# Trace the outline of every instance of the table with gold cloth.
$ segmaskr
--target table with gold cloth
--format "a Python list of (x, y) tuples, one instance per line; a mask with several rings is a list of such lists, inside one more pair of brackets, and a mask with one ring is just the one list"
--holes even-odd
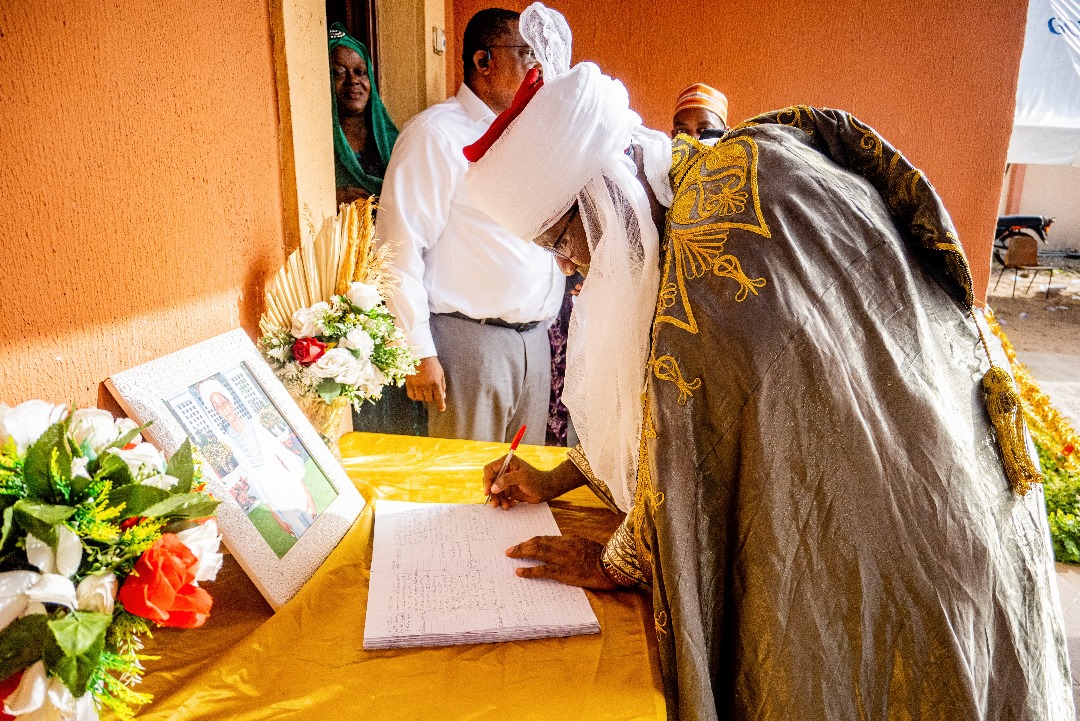
[[(347, 719), (644, 719), (667, 718), (649, 610), (643, 597), (633, 592), (588, 593), (602, 630), (595, 635), (492, 644), (366, 652), (362, 645), (372, 544), (372, 499), (435, 502), (482, 502), (480, 467), (508, 451), (506, 444), (354, 433), (341, 438), (345, 469), (369, 505), (333, 553), (293, 600), (275, 614), (230, 556), (216, 581), (205, 585), (215, 599), (211, 617), (202, 630), (157, 629), (145, 652), (162, 658), (146, 662), (149, 672), (139, 690), (154, 693), (155, 700), (138, 714), (139, 719)], [(550, 504), (562, 531), (604, 540), (618, 524), (618, 518), (585, 489), (579, 489)], [(552, 468), (565, 458), (566, 449), (521, 446), (518, 455), (539, 467)]]

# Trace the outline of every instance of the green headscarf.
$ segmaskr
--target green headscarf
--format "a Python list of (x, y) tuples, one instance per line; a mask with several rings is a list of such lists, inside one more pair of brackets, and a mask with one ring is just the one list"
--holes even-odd
[[(377, 91), (373, 66), (367, 49), (364, 44), (349, 35), (340, 23), (333, 23), (329, 33), (329, 50), (331, 54), (338, 45), (352, 49), (362, 57), (366, 65), (370, 86), (370, 96), (366, 112), (370, 113), (371, 125), (369, 132), (373, 133), (381, 167), (385, 169), (398, 136), (398, 130), (389, 116)], [(350, 186), (361, 187), (373, 194), (381, 193), (382, 177), (371, 175), (364, 171), (348, 141), (339, 120), (334, 88), (331, 84), (336, 182), (337, 187)]]

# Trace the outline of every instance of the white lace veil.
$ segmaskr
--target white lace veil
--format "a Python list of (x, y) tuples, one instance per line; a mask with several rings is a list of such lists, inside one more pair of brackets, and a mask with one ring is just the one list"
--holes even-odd
[(659, 284), (659, 236), (652, 219), (648, 197), (625, 150), (633, 143), (643, 146), (646, 175), (660, 202), (670, 204), (671, 192), (667, 176), (671, 160), (671, 143), (664, 135), (642, 128), (640, 118), (631, 110), (625, 88), (589, 62), (570, 67), (571, 33), (562, 15), (536, 1), (521, 13), (520, 32), (543, 66), (544, 84), (525, 108), (467, 174), (468, 192), (479, 208), (520, 237), (533, 239), (555, 222), (577, 201), (592, 254), (588, 275), (570, 321), (564, 398), (592, 470), (608, 485), (620, 509), (629, 510), (636, 486), (637, 458), (642, 416), (642, 400), (652, 321)]

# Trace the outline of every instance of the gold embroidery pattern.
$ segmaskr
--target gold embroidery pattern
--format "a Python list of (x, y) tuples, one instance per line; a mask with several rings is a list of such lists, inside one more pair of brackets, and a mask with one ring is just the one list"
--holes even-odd
[(665, 610), (661, 610), (654, 615), (654, 623), (655, 631), (658, 641), (661, 639), (661, 636), (667, 633), (667, 628), (668, 618)]
[(708, 147), (687, 136), (673, 143), (673, 164), (670, 176), (675, 194), (667, 219), (665, 238), (667, 244), (661, 289), (658, 299), (658, 322), (667, 322), (694, 334), (699, 331), (686, 290), (686, 281), (700, 278), (709, 273), (730, 279), (737, 284), (736, 301), (741, 302), (764, 286), (765, 278), (748, 278), (736, 255), (724, 251), (730, 229), (744, 229), (769, 239), (771, 235), (762, 213), (757, 179), (758, 149), (753, 138), (737, 138)]
[[(734, 281), (736, 302), (742, 302), (766, 285), (766, 278), (750, 278), (735, 255), (724, 249), (732, 229), (745, 230), (765, 238), (772, 238), (762, 213), (758, 182), (758, 147), (752, 138), (743, 137), (721, 142), (710, 148), (687, 136), (673, 142), (671, 181), (675, 192), (672, 205), (668, 212), (665, 239), (664, 267), (653, 327), (649, 369), (656, 379), (675, 384), (679, 391), (678, 404), (685, 405), (702, 384), (701, 378), (686, 379), (676, 358), (670, 355), (656, 357), (657, 335), (663, 323), (669, 323), (692, 334), (699, 332), (685, 284), (710, 274)], [(632, 513), (634, 545), (641, 572), (650, 580), (652, 576), (652, 554), (644, 535), (646, 516), (654, 514), (664, 501), (664, 494), (655, 490), (651, 477), (648, 442), (657, 438), (647, 387), (643, 399), (643, 421), (639, 447), (637, 485)]]
[(605, 547), (601, 559), (604, 566), (617, 584), (624, 586), (640, 586), (647, 585), (648, 581), (639, 564), (635, 549), (635, 540), (633, 534), (624, 522), (615, 532)]
[[(650, 582), (652, 577), (652, 559), (651, 550), (644, 538), (646, 514), (653, 514), (664, 501), (664, 495), (653, 490), (651, 477), (648, 441), (658, 438), (652, 418), (650, 394), (646, 388), (643, 403), (643, 419), (639, 445), (637, 484), (634, 503), (632, 508), (634, 543), (638, 565), (644, 577)], [(654, 322), (653, 333), (653, 344), (655, 345), (656, 324)]]
[(587, 485), (594, 493), (608, 508), (616, 513), (620, 512), (611, 492), (605, 481), (595, 475), (581, 445), (580, 443), (568, 451), (568, 458), (586, 478)]
[(690, 382), (685, 380), (675, 358), (670, 355), (665, 355), (652, 362), (654, 375), (659, 379), (675, 383), (680, 393), (678, 401), (678, 405), (685, 405), (695, 390), (699, 389), (702, 383), (699, 377)]

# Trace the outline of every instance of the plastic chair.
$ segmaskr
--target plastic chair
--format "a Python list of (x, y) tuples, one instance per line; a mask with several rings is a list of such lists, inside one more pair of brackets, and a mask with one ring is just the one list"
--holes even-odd
[(1054, 266), (1040, 265), (1038, 259), (1038, 240), (1034, 237), (1024, 234), (1018, 234), (1008, 238), (1008, 246), (1003, 257), (998, 256), (1002, 263), (1002, 268), (995, 283), (995, 291), (1005, 271), (1010, 268), (1014, 270), (1014, 278), (1012, 296), (1014, 298), (1018, 273), (1022, 270), (1032, 271), (1031, 279), (1025, 292), (1029, 291), (1035, 279), (1039, 272), (1045, 270), (1049, 272), (1049, 278), (1045, 297), (1048, 299), (1054, 270)]

